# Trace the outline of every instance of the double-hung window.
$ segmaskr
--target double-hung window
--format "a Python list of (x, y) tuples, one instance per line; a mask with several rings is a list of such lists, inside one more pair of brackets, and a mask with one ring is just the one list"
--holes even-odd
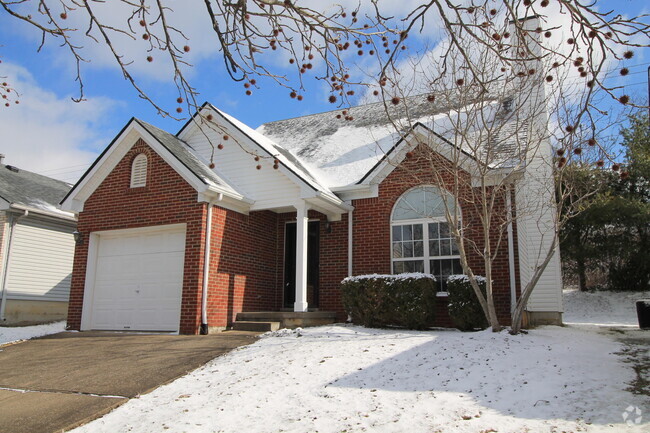
[(446, 208), (452, 216), (458, 211), (454, 197), (447, 193), (442, 193), (440, 189), (430, 186), (413, 188), (403, 195), (397, 202), (393, 210), (391, 221), (392, 273), (421, 272), (433, 274), (440, 283), (440, 290), (446, 292), (446, 280), (449, 275), (463, 273), (461, 265), (457, 246), (446, 217)]

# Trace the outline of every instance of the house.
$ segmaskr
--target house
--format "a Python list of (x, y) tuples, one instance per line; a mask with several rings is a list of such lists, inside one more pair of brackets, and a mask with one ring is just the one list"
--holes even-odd
[[(415, 96), (407, 102), (414, 122), (396, 133), (381, 102), (350, 108), (342, 120), (340, 110), (268, 123), (255, 130), (206, 102), (175, 136), (133, 117), (61, 202), (63, 208), (77, 214), (80, 240), (76, 247), (68, 316), (69, 329), (168, 331), (189, 334), (224, 329), (256, 312), (282, 312), (286, 324), (299, 324), (311, 315), (319, 320), (345, 320), (339, 289), (341, 280), (349, 275), (426, 271), (443, 278), (460, 271), (458, 254), (438, 208), (429, 204), (449, 194), (426, 180), (427, 171), (413, 155), (426, 148), (436, 149), (436, 164), (447, 165), (451, 142), (438, 129), (463, 109)], [(508, 226), (507, 237), (499, 244), (493, 275), (497, 312), (503, 323), (509, 323), (510, 311), (536, 264), (534, 253), (547, 247), (553, 216), (543, 205), (521, 216)], [(555, 253), (528, 304), (528, 320), (534, 323), (561, 323), (562, 306), (559, 258)], [(506, 217), (519, 210), (520, 202), (552, 203), (552, 191), (532, 194), (525, 167), (512, 180), (514, 188), (498, 202)], [(496, 143), (499, 151), (492, 170), (497, 178), (518, 153), (506, 138)], [(479, 217), (460, 198), (458, 203), (464, 224), (476, 229)], [(447, 324), (444, 292), (440, 292), (440, 324)], [(551, 157), (550, 143), (546, 139), (538, 153)], [(495, 101), (487, 107), (498, 114), (504, 101)], [(456, 175), (471, 178), (471, 169), (460, 167)], [(480, 274), (480, 260), (470, 255), (470, 262)]]
[(57, 209), (59, 201), (69, 192), (72, 185), (9, 165), (3, 164), (4, 155), (0, 155), (0, 269), (0, 323), (42, 322), (66, 319), (75, 245), (73, 233), (76, 227), (75, 214)]

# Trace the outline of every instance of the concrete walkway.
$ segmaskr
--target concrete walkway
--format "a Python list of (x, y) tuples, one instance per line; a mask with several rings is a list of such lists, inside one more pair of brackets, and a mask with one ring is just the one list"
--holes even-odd
[(79, 333), (65, 332), (0, 348), (0, 432), (23, 433), (40, 432), (44, 433), (65, 431), (99, 417), (134, 397), (148, 392), (193, 370), (214, 358), (240, 346), (252, 343), (258, 334), (253, 332), (230, 331), (222, 333), (204, 336), (189, 336), (85, 332)]

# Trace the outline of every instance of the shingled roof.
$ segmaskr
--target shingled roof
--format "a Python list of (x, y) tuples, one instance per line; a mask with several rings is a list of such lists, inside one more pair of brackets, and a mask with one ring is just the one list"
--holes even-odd
[(232, 186), (227, 183), (212, 170), (191, 151), (191, 146), (182, 140), (175, 136), (150, 124), (139, 119), (135, 118), (134, 120), (150, 133), (153, 137), (169, 151), (187, 168), (207, 185), (211, 184), (235, 192)]
[(26, 207), (60, 214), (63, 216), (70, 216), (69, 212), (64, 212), (57, 208), (58, 203), (68, 192), (73, 186), (67, 183), (28, 171), (9, 165), (0, 164), (0, 197), (6, 201), (11, 205), (18, 205)]
[[(404, 133), (419, 122), (442, 137), (453, 140), (449, 119), (463, 110), (468, 104), (453, 103), (453, 98), (438, 97), (434, 102), (428, 100), (426, 94), (407, 98), (396, 106), (379, 102), (348, 108), (346, 115), (351, 116), (352, 120), (338, 119), (337, 115), (344, 117), (341, 110), (332, 111), (272, 122), (261, 125), (257, 131), (290, 151), (303, 161), (306, 167), (318, 173), (320, 178), (326, 179), (329, 187), (343, 186), (357, 183), (390, 151)], [(516, 152), (513, 148), (514, 139), (503, 141), (493, 137), (491, 141), (491, 165), (502, 165), (511, 159)], [(481, 101), (482, 106), (491, 111), (493, 116), (500, 106), (500, 102), (495, 99)]]

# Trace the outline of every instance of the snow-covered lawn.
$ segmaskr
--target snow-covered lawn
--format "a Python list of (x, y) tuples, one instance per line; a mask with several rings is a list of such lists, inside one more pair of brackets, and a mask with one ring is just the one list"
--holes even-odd
[(629, 326), (638, 327), (638, 322), (636, 308), (636, 300), (650, 297), (650, 292), (611, 292), (607, 291), (597, 292), (581, 292), (577, 290), (564, 290), (564, 301), (565, 311), (563, 319), (565, 324), (595, 325), (606, 326)]
[[(451, 330), (425, 332), (381, 330), (341, 325), (271, 333), (253, 344), (216, 359), (185, 377), (129, 402), (104, 417), (79, 428), (73, 432), (362, 432), (558, 432), (649, 432), (650, 404), (646, 396), (636, 396), (625, 390), (635, 376), (633, 369), (617, 354), (624, 347), (612, 337), (600, 334), (597, 328), (545, 327), (533, 330), (527, 335), (512, 336), (505, 332), (463, 333)], [(643, 418), (640, 424), (626, 425), (622, 415), (629, 407), (640, 408)], [(638, 420), (635, 410), (627, 418)]]
[(40, 325), (17, 327), (0, 327), (0, 345), (17, 341), (24, 340), (51, 334), (62, 332), (65, 330), (65, 321), (51, 323)]

